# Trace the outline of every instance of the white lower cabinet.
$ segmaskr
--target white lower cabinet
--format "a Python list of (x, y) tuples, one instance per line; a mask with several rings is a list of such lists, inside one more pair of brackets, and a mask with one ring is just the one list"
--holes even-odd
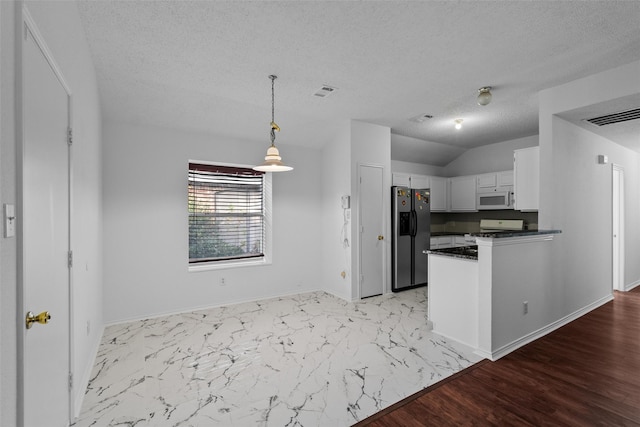
[(440, 249), (449, 248), (453, 247), (454, 242), (453, 241), (454, 236), (439, 236), (435, 237), (431, 237), (430, 240), (430, 249)]
[(471, 246), (475, 244), (474, 242), (470, 242), (466, 240), (464, 236), (463, 236), (455, 235), (457, 236), (453, 236), (453, 245), (454, 247), (458, 247)]

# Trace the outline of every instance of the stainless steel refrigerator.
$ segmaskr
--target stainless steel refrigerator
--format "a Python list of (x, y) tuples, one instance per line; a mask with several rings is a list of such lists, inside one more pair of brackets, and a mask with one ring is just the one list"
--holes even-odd
[(427, 284), (427, 255), (422, 252), (430, 248), (430, 189), (415, 189), (399, 186), (393, 186), (392, 192), (392, 291), (399, 291), (425, 285)]

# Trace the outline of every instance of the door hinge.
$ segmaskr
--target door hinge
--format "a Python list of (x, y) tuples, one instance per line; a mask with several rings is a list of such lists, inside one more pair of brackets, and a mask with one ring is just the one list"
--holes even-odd
[(70, 251), (68, 253), (68, 267), (71, 268), (72, 268), (73, 264), (73, 253), (74, 252)]
[(67, 135), (68, 145), (72, 145), (73, 143), (73, 132), (71, 126), (70, 128), (69, 126)]
[(69, 384), (69, 390), (71, 391), (73, 388), (73, 375), (70, 371), (68, 376)]

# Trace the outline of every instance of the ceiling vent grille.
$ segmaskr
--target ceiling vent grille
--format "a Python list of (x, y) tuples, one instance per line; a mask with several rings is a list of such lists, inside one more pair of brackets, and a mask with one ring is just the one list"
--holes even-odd
[(588, 122), (597, 126), (603, 126), (622, 122), (631, 120), (640, 119), (640, 107), (635, 109), (629, 110), (589, 119), (584, 120)]
[(327, 85), (324, 85), (313, 94), (314, 96), (323, 98), (328, 96), (335, 92), (337, 89), (336, 87), (332, 87)]

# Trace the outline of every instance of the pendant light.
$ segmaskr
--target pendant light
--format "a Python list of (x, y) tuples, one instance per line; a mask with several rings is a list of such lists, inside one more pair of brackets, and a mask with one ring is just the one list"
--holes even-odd
[(293, 167), (283, 164), (278, 150), (275, 145), (275, 132), (279, 132), (281, 130), (274, 120), (274, 83), (277, 76), (270, 74), (272, 94), (272, 119), (270, 125), (271, 128), (270, 135), (271, 144), (267, 151), (267, 155), (265, 157), (265, 162), (262, 164), (253, 168), (255, 170), (265, 172), (278, 172), (289, 171), (293, 169)]

